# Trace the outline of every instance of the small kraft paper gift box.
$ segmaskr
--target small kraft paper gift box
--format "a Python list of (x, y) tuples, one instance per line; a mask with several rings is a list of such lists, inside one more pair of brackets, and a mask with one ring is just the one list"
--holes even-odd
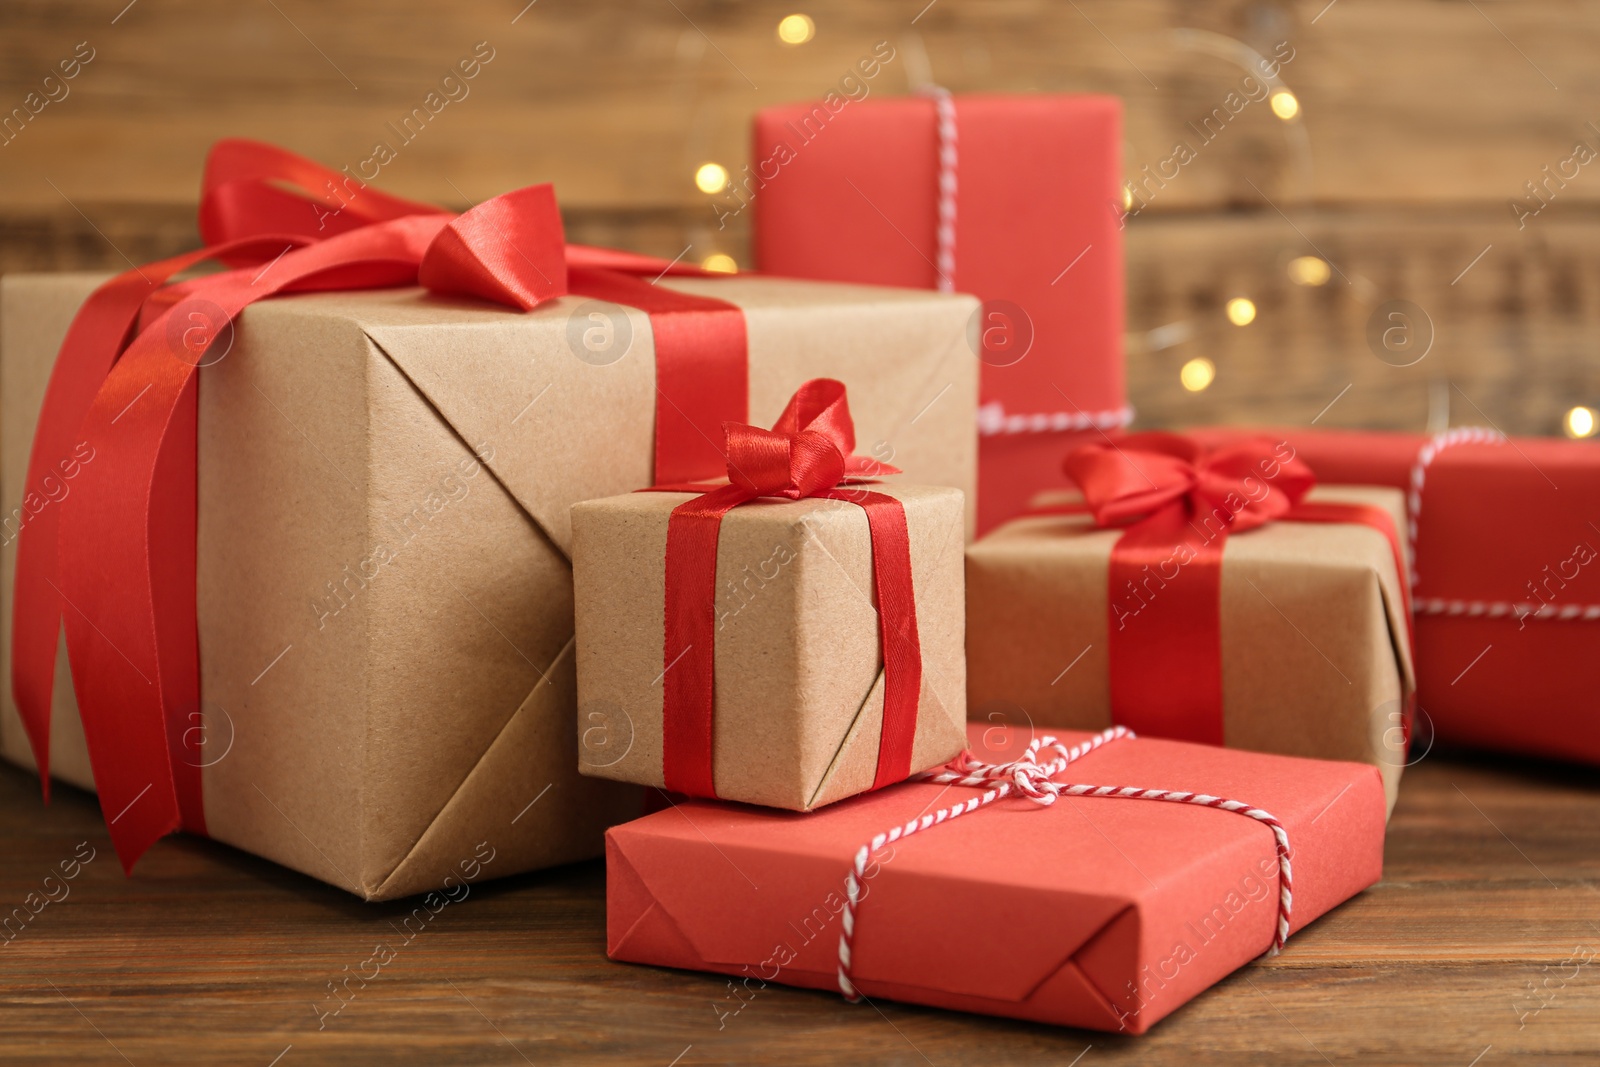
[(1082, 497), (1040, 506), (973, 545), (968, 554), (969, 705), (974, 719), (1087, 729), (1122, 723), (1140, 733), (1284, 754), (1358, 761), (1379, 766), (1391, 808), (1405, 763), (1414, 691), (1399, 493), (1380, 487), (1315, 487), (1311, 469), (1283, 441), (1245, 435), (1214, 451), (1178, 435), (1151, 433), (1077, 450), (1066, 459), (1066, 470), (1082, 489)]
[(1256, 956), (1275, 954), (1291, 934), (1379, 880), (1384, 840), (1384, 790), (1372, 766), (1286, 757), (1141, 737), (1116, 726), (1097, 735), (1066, 731), (1057, 739), (975, 722), (968, 726), (970, 753), (946, 770), (802, 815), (696, 800), (614, 828), (607, 834), (607, 947), (612, 959), (721, 973), (734, 978), (729, 1011), (771, 982), (1071, 1026), (1140, 1033)]
[[(1600, 764), (1600, 671), (1594, 651), (1600, 627), (1600, 449), (1592, 442), (1505, 436), (1488, 428), (1462, 427), (1435, 434), (1289, 429), (1260, 431), (1291, 443), (1326, 483), (1385, 485), (1406, 493), (1418, 682), (1418, 743), (1444, 742)], [(1196, 431), (1224, 440), (1238, 431)]]
[(726, 427), (728, 484), (687, 487), (696, 493), (648, 491), (573, 506), (573, 562), (577, 625), (579, 770), (680, 793), (806, 811), (943, 764), (965, 746), (964, 609), (962, 599), (963, 498), (959, 489), (881, 483), (895, 468), (854, 454), (855, 436), (842, 383), (819, 379), (802, 386), (771, 431), (731, 424)]
[[(1123, 359), (1123, 218), (1121, 103), (1111, 96), (1058, 94), (960, 94), (931, 89), (916, 97), (886, 99), (829, 95), (822, 100), (765, 108), (754, 118), (752, 162), (712, 204), (721, 223), (749, 208), (754, 213), (754, 247), (758, 269), (780, 275), (975, 293), (985, 303), (972, 322), (972, 348), (981, 362), (979, 531), (986, 530), (1021, 511), (1038, 488), (1060, 484), (1059, 458), (1075, 440), (1100, 440), (1097, 431), (1121, 427), (1132, 418), (1125, 399)], [(884, 44), (875, 59), (892, 63), (895, 50)]]
[[(644, 791), (578, 774), (570, 506), (649, 485), (720, 477), (721, 423), (772, 420), (798, 386), (818, 373), (851, 376), (862, 450), (889, 459), (919, 482), (971, 490), (975, 468), (976, 366), (964, 337), (975, 299), (907, 290), (718, 275), (618, 251), (566, 245), (552, 189), (540, 185), (491, 199), (461, 217), (401, 200), (268, 145), (224, 141), (209, 158), (200, 218), (207, 249), (105, 279), (76, 275), (7, 277), (2, 288), (5, 686), (0, 731), (5, 757), (97, 790), (119, 854), (129, 866), (159, 836), (181, 826), (378, 900), (433, 889), (487, 841), (497, 876), (598, 855), (605, 826), (640, 813)], [(229, 269), (201, 276), (179, 274), (208, 257)]]

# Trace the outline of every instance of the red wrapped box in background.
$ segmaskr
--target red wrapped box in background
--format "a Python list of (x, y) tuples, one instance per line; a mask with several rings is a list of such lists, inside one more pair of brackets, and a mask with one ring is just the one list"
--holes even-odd
[(756, 116), (751, 170), (757, 269), (779, 275), (969, 292), (986, 302), (970, 333), (976, 359), (982, 357), (978, 526), (980, 533), (1020, 511), (1039, 488), (1065, 484), (1059, 463), (1075, 437), (1129, 422), (1122, 361), (1123, 287), (1120, 101), (1112, 97), (1056, 94), (951, 96), (938, 92), (916, 97), (848, 103), (835, 112), (817, 101), (765, 109)]
[[(1381, 874), (1385, 803), (1378, 771), (1371, 766), (1263, 754), (1159, 739), (1123, 737), (1084, 754), (1059, 776), (1070, 782), (1216, 794), (1164, 798), (1063, 794), (1044, 808), (1015, 793), (981, 806), (982, 787), (909, 781), (804, 815), (711, 801), (688, 801), (613, 829), (607, 834), (607, 945), (612, 959), (736, 975), (748, 996), (768, 982), (838, 991), (848, 959), (848, 984), (865, 996), (1110, 1031), (1141, 1032), (1274, 944), (1282, 918), (1282, 844), (1293, 861), (1288, 953), (1296, 951), (1292, 933), (1375, 882)], [(1018, 760), (1030, 739), (1022, 730), (968, 724), (970, 750), (985, 761)], [(1063, 744), (1082, 745), (1096, 735), (1062, 731)], [(1276, 816), (1284, 841), (1258, 815)], [(857, 904), (849, 905), (848, 875), (855, 877)]]
[[(1600, 468), (1600, 450), (1592, 444), (1552, 439), (1508, 438), (1480, 429), (1457, 429), (1438, 435), (1293, 429), (1278, 431), (1325, 483), (1384, 484), (1406, 491), (1412, 548), (1418, 702), (1440, 740), (1600, 764)], [(1227, 437), (1236, 431), (1214, 428), (1206, 435)]]

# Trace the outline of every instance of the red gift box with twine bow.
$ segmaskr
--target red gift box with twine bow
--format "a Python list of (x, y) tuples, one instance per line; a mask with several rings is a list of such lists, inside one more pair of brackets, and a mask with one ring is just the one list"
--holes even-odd
[(964, 744), (965, 690), (962, 588), (963, 498), (957, 489), (896, 484), (897, 468), (854, 453), (856, 437), (842, 382), (816, 379), (800, 387), (771, 430), (726, 424), (727, 483), (654, 486), (652, 491), (581, 503), (573, 507), (581, 771), (662, 788), (681, 794), (807, 810), (898, 781), (954, 757)]
[[(129, 271), (103, 284), (80, 275), (5, 279), (5, 491), (21, 536), (6, 539), (16, 583), (6, 614), (10, 690), (0, 725), (6, 754), (95, 786), (125, 866), (173, 828), (206, 834), (376, 899), (432, 889), (484, 840), (496, 849), (495, 875), (595, 855), (604, 825), (639, 811), (639, 793), (576, 774), (569, 507), (575, 501), (651, 484), (717, 476), (721, 423), (769, 419), (799, 384), (818, 373), (853, 374), (862, 435), (923, 481), (970, 487), (976, 373), (962, 351), (971, 298), (721, 275), (628, 253), (567, 244), (549, 185), (498, 196), (459, 216), (391, 196), (267, 144), (220, 142), (208, 160), (200, 213), (207, 249)], [(228, 269), (199, 277), (182, 273), (209, 258)], [(55, 654), (63, 628), (70, 666)]]
[(1120, 727), (1098, 735), (1064, 732), (1057, 747), (1028, 732), (969, 725), (970, 755), (949, 768), (805, 815), (694, 800), (609, 830), (607, 837), (607, 951), (613, 959), (727, 974), (744, 1000), (769, 982), (1108, 1031), (1141, 1032), (1256, 956), (1294, 950), (1294, 933), (1380, 878), (1385, 805), (1379, 776), (1371, 766), (1284, 757), (1132, 736)]
[(747, 205), (754, 211), (754, 249), (758, 269), (781, 275), (968, 292), (986, 302), (971, 324), (970, 353), (981, 365), (979, 532), (1015, 515), (1041, 486), (1061, 484), (1058, 458), (1075, 433), (1092, 440), (1131, 421), (1124, 392), (1121, 105), (1115, 97), (1065, 94), (952, 94), (932, 88), (916, 97), (795, 103), (761, 110), (753, 122), (753, 161), (714, 205), (719, 216)]

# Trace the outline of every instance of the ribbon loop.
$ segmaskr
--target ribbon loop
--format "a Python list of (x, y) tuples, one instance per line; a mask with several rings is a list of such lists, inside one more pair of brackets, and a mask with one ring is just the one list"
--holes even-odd
[(526, 311), (568, 292), (564, 232), (552, 185), (547, 183), (520, 189), (489, 200), (452, 220), (439, 232), (425, 253), (418, 274), (418, 282), (436, 293), (470, 295)]

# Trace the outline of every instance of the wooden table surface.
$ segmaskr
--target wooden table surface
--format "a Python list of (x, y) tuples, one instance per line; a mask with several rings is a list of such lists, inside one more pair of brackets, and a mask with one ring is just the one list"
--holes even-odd
[[(27, 774), (0, 767), (0, 916), (48, 889), (55, 900), (0, 935), (0, 1063), (332, 1065), (337, 1064), (804, 1064), (1255, 1064), (1421, 1064), (1453, 1067), (1600, 1062), (1600, 772), (1557, 765), (1433, 753), (1408, 771), (1390, 829), (1384, 881), (1296, 936), (1284, 957), (1248, 966), (1140, 1037), (1113, 1036), (891, 1004), (852, 1007), (833, 995), (768, 986), (731, 1017), (722, 978), (608, 962), (604, 955), (603, 868), (596, 862), (474, 886), (468, 898), (445, 908), (333, 1017), (328, 983), (360, 968), (416, 901), (369, 905), (314, 881), (213, 842), (178, 837), (156, 846), (130, 881), (119, 869), (93, 798), (64, 787), (46, 809)], [(66, 861), (75, 879), (45, 882)]]

